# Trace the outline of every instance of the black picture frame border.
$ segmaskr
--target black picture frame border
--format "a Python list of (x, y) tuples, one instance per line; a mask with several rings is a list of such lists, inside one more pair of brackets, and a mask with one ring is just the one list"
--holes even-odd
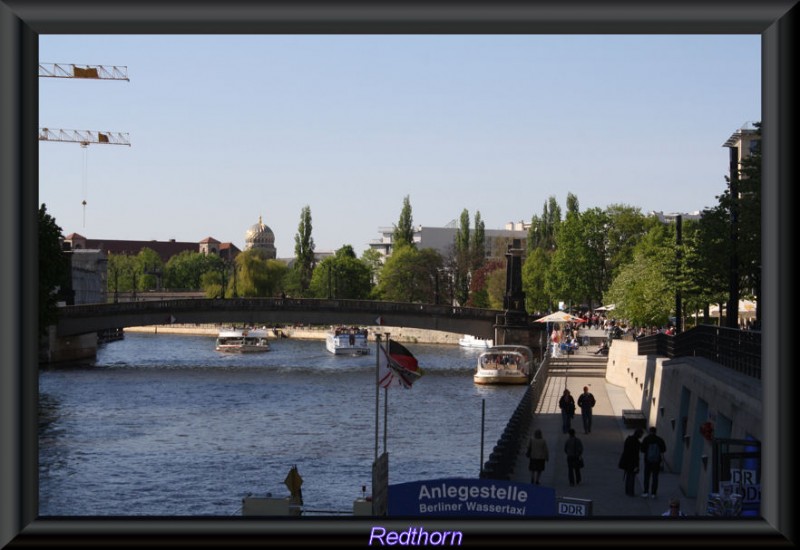
[(0, 234), (8, 246), (0, 268), (0, 546), (142, 546), (151, 544), (208, 547), (315, 544), (366, 546), (372, 524), (402, 530), (419, 521), (338, 518), (331, 520), (266, 521), (247, 518), (38, 518), (37, 419), (38, 401), (36, 287), (37, 275), (38, 149), (38, 38), (39, 34), (319, 34), (758, 34), (762, 36), (763, 204), (763, 369), (765, 430), (762, 520), (692, 521), (679, 524), (644, 520), (605, 520), (534, 522), (506, 521), (424, 521), (426, 530), (458, 530), (464, 532), (464, 545), (571, 545), (579, 543), (631, 546), (648, 543), (655, 535), (672, 544), (699, 542), (708, 546), (787, 545), (794, 540), (793, 463), (788, 457), (794, 442), (791, 404), (794, 379), (790, 351), (794, 303), (792, 263), (794, 155), (796, 121), (793, 49), (796, 45), (797, 9), (795, 1), (669, 2), (547, 0), (543, 2), (382, 3), (258, 2), (232, 0), (226, 3), (135, 0), (108, 2), (93, 0), (0, 0)]

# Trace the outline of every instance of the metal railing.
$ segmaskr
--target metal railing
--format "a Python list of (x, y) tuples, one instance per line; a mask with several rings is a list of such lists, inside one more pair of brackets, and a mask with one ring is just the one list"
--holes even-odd
[(528, 433), (533, 418), (533, 414), (544, 391), (547, 379), (550, 357), (549, 351), (540, 364), (523, 396), (489, 457), (488, 461), (484, 464), (480, 473), (480, 478), (504, 480), (510, 480), (513, 473), (524, 436)]
[(682, 357), (703, 357), (748, 376), (761, 379), (761, 331), (741, 330), (711, 325), (700, 325), (683, 333), (673, 336), (658, 334), (640, 338), (638, 342), (638, 355), (659, 355), (671, 358)]

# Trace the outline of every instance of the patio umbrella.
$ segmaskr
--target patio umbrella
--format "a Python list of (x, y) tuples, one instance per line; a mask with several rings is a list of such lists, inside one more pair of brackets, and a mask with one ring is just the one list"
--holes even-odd
[(535, 320), (535, 322), (548, 323), (561, 323), (574, 321), (577, 322), (585, 322), (586, 320), (582, 318), (575, 316), (563, 311), (558, 311)]
[(599, 307), (594, 310), (596, 311), (613, 311), (615, 308), (615, 304), (609, 304), (611, 305), (603, 306)]

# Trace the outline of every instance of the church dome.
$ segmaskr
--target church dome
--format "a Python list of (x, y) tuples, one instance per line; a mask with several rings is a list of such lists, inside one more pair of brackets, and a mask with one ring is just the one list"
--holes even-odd
[(274, 259), (276, 256), (276, 250), (274, 244), (275, 239), (274, 234), (270, 228), (262, 222), (261, 216), (259, 216), (259, 221), (247, 230), (245, 238), (245, 250), (254, 249), (260, 249), (266, 252), (268, 256)]

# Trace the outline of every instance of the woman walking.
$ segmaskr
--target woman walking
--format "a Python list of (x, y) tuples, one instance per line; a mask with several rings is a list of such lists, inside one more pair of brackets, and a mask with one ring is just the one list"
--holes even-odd
[(529, 458), (529, 468), (532, 473), (532, 483), (536, 484), (540, 484), (540, 477), (546, 463), (549, 459), (549, 454), (546, 442), (542, 437), (542, 433), (540, 429), (536, 429), (534, 433), (534, 437), (530, 439), (527, 454)]

